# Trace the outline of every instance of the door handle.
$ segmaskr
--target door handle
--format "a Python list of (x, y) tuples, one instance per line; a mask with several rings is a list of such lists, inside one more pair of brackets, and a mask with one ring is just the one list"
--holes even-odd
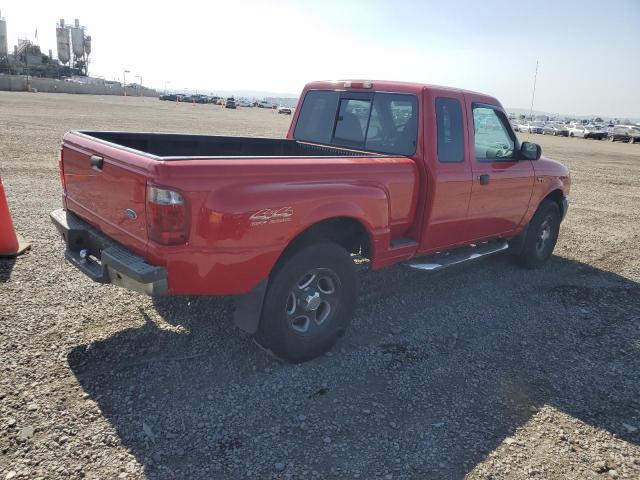
[(103, 161), (104, 161), (102, 157), (94, 155), (93, 154), (90, 158), (90, 164), (93, 170), (100, 171), (98, 172), (102, 171), (103, 165)]
[(484, 174), (479, 176), (480, 185), (488, 185), (490, 182), (490, 175), (486, 174)]

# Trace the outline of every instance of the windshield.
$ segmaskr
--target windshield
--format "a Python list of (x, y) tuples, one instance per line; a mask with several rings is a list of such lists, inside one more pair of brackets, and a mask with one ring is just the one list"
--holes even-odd
[(416, 149), (418, 107), (416, 95), (384, 93), (358, 93), (315, 90), (306, 93), (294, 131), (294, 139), (318, 143), (367, 150), (383, 153), (403, 155), (413, 155)]

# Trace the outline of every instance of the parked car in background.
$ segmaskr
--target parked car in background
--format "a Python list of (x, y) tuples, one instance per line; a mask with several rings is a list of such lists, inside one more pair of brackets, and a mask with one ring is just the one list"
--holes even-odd
[(544, 126), (543, 122), (538, 121), (534, 121), (532, 122), (528, 122), (524, 124), (519, 124), (519, 129), (521, 132), (530, 133), (542, 134), (543, 132), (543, 126)]
[(234, 98), (232, 97), (231, 97), (227, 99), (225, 104), (225, 108), (232, 109), (236, 109), (236, 103)]
[(603, 130), (601, 130), (595, 127), (580, 124), (576, 124), (568, 129), (570, 137), (581, 137), (585, 139), (591, 138), (600, 140), (607, 137), (607, 133)]
[(542, 133), (543, 135), (549, 134), (555, 136), (569, 136), (568, 130), (563, 124), (551, 122), (544, 125)]
[(245, 99), (241, 99), (236, 101), (236, 105), (239, 107), (253, 107), (253, 103), (250, 101)]
[(210, 100), (208, 96), (203, 94), (196, 94), (191, 96), (191, 101), (195, 103), (203, 104), (210, 103)]
[(291, 115), (292, 113), (292, 109), (289, 107), (283, 106), (279, 106), (278, 109), (278, 114), (284, 114)]
[(510, 123), (514, 131), (517, 132), (519, 131), (519, 124), (515, 121), (511, 121)]
[(274, 107), (274, 104), (265, 100), (261, 100), (263, 101), (258, 102), (257, 106), (259, 107), (257, 108), (266, 108), (270, 109)]
[(610, 141), (623, 141), (631, 143), (640, 143), (640, 127), (632, 125), (619, 125), (614, 127), (613, 127), (608, 136)]

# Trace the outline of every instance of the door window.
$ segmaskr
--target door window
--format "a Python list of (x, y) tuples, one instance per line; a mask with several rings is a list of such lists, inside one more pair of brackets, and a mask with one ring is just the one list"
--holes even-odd
[(515, 140), (506, 125), (507, 121), (504, 113), (488, 106), (474, 105), (473, 110), (475, 152), (476, 158), (480, 161), (496, 161), (504, 160), (509, 161), (515, 159)]
[(464, 161), (464, 148), (463, 133), (462, 110), (459, 100), (451, 98), (439, 97), (435, 99), (437, 133), (437, 144), (438, 160), (443, 163), (458, 162)]

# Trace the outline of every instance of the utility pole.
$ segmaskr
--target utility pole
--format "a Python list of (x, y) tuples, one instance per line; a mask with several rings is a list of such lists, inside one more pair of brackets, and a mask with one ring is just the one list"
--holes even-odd
[(137, 79), (138, 77), (139, 83), (139, 96), (142, 96), (142, 77), (140, 76), (136, 76)]
[(536, 65), (534, 77), (533, 87), (531, 103), (529, 119), (532, 121), (533, 120), (532, 115), (536, 87), (537, 77), (539, 62), (540, 61), (536, 60)]

